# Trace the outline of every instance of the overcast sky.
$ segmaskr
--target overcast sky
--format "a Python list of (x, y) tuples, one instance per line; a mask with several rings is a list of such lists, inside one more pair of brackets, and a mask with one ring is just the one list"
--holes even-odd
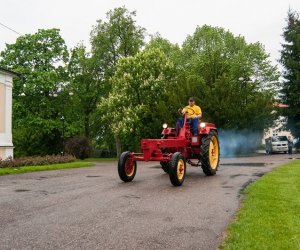
[[(236, 35), (241, 35), (245, 37), (247, 42), (260, 42), (265, 45), (266, 52), (270, 54), (274, 65), (280, 56), (279, 51), (283, 40), (281, 36), (286, 22), (287, 13), (289, 8), (300, 13), (300, 0), (251, 0), (246, 1), (242, 0), (187, 0), (183, 1), (179, 0), (153, 0), (149, 1), (135, 0), (87, 0), (83, 1), (73, 0), (0, 0), (1, 15), (0, 16), (0, 23), (4, 24), (22, 34), (36, 33), (38, 29), (57, 28), (61, 29), (61, 36), (64, 38), (69, 49), (73, 47), (81, 41), (89, 48), (89, 34), (98, 19), (104, 20), (108, 11), (116, 7), (124, 6), (131, 11), (137, 10), (137, 24), (145, 28), (149, 34), (158, 32), (165, 38), (174, 43), (182, 44), (186, 37), (194, 32), (197, 26), (207, 25), (223, 27)], [(5, 49), (5, 43), (13, 43), (19, 35), (0, 25), (0, 50)]]

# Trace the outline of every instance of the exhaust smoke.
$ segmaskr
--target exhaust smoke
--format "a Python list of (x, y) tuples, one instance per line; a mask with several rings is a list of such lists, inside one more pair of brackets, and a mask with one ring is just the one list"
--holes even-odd
[(234, 156), (238, 155), (254, 153), (257, 148), (261, 145), (261, 141), (262, 135), (261, 133), (251, 131), (246, 129), (242, 130), (224, 130), (220, 129), (219, 132), (219, 137), (221, 153), (221, 156)]

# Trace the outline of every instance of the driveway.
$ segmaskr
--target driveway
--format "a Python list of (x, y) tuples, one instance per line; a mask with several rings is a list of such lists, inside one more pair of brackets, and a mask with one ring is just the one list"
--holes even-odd
[(233, 218), (240, 204), (241, 196), (240, 191), (250, 182), (258, 178), (275, 167), (291, 160), (287, 154), (265, 155), (251, 157), (229, 158), (221, 159), (219, 170), (215, 176), (209, 177), (205, 176), (200, 168), (188, 167), (185, 181), (182, 187), (172, 187), (168, 177), (155, 162), (138, 163), (138, 171), (133, 183), (123, 183), (118, 176), (116, 162), (102, 162), (93, 167), (77, 169), (39, 172), (0, 177), (0, 249), (155, 249), (215, 249), (222, 240), (222, 236), (228, 224)]

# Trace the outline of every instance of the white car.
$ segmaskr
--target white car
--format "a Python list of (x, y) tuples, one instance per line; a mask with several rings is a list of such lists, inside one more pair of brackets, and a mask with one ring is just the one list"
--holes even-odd
[(287, 153), (288, 151), (288, 138), (285, 136), (274, 136), (270, 137), (265, 140), (266, 144), (266, 153), (271, 154), (277, 152), (282, 152)]

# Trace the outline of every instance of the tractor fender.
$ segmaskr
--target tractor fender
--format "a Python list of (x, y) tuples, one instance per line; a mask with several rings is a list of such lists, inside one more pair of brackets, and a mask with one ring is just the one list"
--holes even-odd
[(204, 128), (203, 126), (199, 126), (199, 134), (208, 134), (212, 131), (214, 131), (218, 134), (217, 128), (216, 128), (215, 124), (206, 122), (201, 122), (205, 124)]

